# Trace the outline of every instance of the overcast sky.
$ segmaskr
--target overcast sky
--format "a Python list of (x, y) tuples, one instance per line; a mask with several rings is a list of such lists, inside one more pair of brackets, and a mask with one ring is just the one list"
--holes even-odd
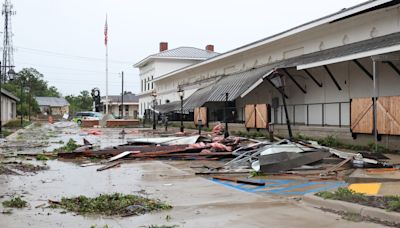
[(57, 87), (64, 95), (77, 94), (82, 90), (90, 90), (97, 86), (105, 96), (105, 61), (104, 26), (106, 14), (108, 14), (109, 40), (109, 94), (119, 94), (121, 90), (121, 71), (125, 71), (125, 90), (138, 93), (140, 89), (138, 70), (133, 68), (132, 65), (149, 55), (158, 52), (159, 41), (168, 41), (170, 49), (182, 46), (190, 46), (203, 48), (208, 44), (214, 44), (217, 52), (224, 52), (320, 17), (363, 2), (363, 0), (337, 0), (333, 1), (311, 0), (294, 1), (290, 0), (273, 1), (269, 0), (130, 0), (11, 0), (17, 14), (12, 18), (13, 40), (15, 49), (14, 60), (17, 71), (25, 67), (33, 67), (43, 73), (49, 84)]

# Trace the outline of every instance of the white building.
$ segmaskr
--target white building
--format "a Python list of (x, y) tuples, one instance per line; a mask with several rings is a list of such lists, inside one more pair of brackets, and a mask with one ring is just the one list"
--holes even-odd
[[(126, 119), (138, 119), (138, 115), (139, 99), (137, 95), (130, 93), (126, 93), (128, 94), (124, 94), (123, 101), (123, 117)], [(119, 117), (121, 116), (121, 112), (122, 98), (120, 95), (110, 95), (108, 96), (109, 102), (109, 110), (110, 114), (115, 115), (113, 116)], [(101, 101), (104, 105), (105, 103), (105, 96), (101, 97)], [(105, 108), (103, 108), (103, 111), (105, 111)]]
[(1, 89), (1, 117), (2, 125), (6, 124), (9, 121), (16, 118), (16, 107), (18, 101), (19, 103), (19, 98), (15, 96), (11, 93), (8, 91), (4, 89)]
[[(235, 118), (244, 121), (244, 105), (262, 103), (273, 105), (270, 121), (276, 124), (285, 124), (280, 93), (272, 84), (270, 79), (277, 72), (284, 76), (285, 88), (291, 121), (296, 125), (329, 127), (329, 133), (336, 131), (344, 135), (351, 135), (351, 101), (355, 99), (365, 97), (370, 99), (375, 96), (373, 92), (373, 83), (377, 85), (377, 96), (400, 96), (400, 50), (400, 1), (380, 0), (372, 0), (346, 9), (241, 47), (235, 49), (198, 63), (190, 65), (166, 74), (157, 76), (153, 81), (158, 93), (168, 97), (170, 102), (179, 100), (175, 90), (178, 85), (184, 86), (185, 94), (185, 109), (189, 110), (197, 107), (222, 108), (225, 97), (225, 93), (229, 93), (230, 106), (236, 109)], [(390, 59), (375, 62), (377, 79), (373, 81), (373, 57), (390, 54)], [(395, 115), (390, 123), (400, 128), (400, 120)], [(302, 132), (307, 132), (307, 128), (302, 128)]]
[(214, 51), (213, 45), (207, 45), (205, 50), (192, 47), (179, 47), (174, 49), (168, 50), (168, 43), (164, 42), (160, 42), (160, 52), (149, 56), (135, 64), (134, 67), (139, 68), (140, 73), (141, 91), (139, 95), (139, 116), (142, 117), (144, 113), (144, 110), (152, 108), (153, 97), (151, 95), (152, 91), (157, 91), (157, 104), (164, 104), (168, 103), (172, 100), (176, 100), (178, 96), (176, 94), (178, 83), (172, 82), (173, 86), (166, 88), (156, 87), (153, 82), (153, 81), (161, 76), (174, 71), (200, 62), (215, 56), (219, 54)]

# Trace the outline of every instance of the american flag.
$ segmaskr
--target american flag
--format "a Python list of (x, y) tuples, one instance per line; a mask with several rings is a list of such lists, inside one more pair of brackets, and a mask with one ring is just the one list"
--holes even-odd
[(108, 29), (107, 16), (106, 18), (104, 30), (104, 37), (105, 35), (104, 41), (106, 46), (107, 46), (108, 38)]

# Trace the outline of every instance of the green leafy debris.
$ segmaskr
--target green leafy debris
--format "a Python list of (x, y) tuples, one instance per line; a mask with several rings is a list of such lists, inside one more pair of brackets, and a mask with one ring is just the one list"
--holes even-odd
[(17, 208), (22, 208), (27, 207), (27, 205), (28, 203), (20, 197), (15, 197), (11, 199), (6, 201), (2, 202), (2, 204), (4, 207)]
[(89, 198), (85, 196), (81, 196), (73, 198), (62, 198), (60, 202), (53, 202), (51, 205), (52, 208), (61, 208), (66, 210), (70, 212), (75, 212), (81, 214), (98, 214), (111, 216), (113, 215), (128, 216), (144, 214), (150, 212), (171, 209), (171, 206), (158, 200), (155, 200), (134, 195), (124, 195), (120, 193), (116, 193), (112, 194), (106, 194), (93, 198)]

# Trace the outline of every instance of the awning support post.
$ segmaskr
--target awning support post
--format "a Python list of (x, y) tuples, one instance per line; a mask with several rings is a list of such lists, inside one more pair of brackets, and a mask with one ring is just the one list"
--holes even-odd
[(377, 86), (377, 80), (378, 74), (377, 63), (375, 59), (373, 58), (372, 57), (373, 63), (373, 118), (374, 124), (373, 129), (375, 145), (375, 152), (377, 152), (378, 140), (377, 119), (377, 99), (378, 95)]
[(323, 66), (326, 71), (332, 80), (335, 84), (338, 90), (342, 90), (342, 89), (339, 84), (335, 78), (332, 73), (326, 65)]

